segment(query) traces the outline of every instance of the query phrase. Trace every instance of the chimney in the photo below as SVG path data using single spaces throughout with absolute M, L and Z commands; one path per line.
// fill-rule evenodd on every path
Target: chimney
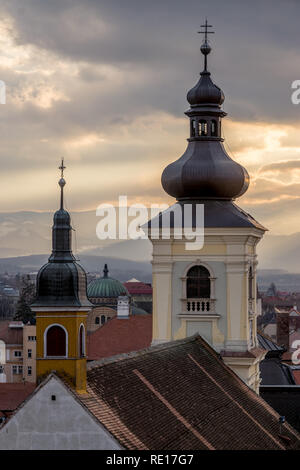
M 130 300 L 128 296 L 124 294 L 125 295 L 122 295 L 118 296 L 117 311 L 117 318 L 122 319 L 128 319 L 130 314 Z

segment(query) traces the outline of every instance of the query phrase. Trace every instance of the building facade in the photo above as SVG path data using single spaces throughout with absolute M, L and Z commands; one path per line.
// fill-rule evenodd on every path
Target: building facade
M 21 322 L 17 321 L 11 321 L 7 320 L 0 323 L 0 383 L 15 383 L 30 382 L 35 383 L 36 379 L 36 329 L 35 325 L 25 325 Z

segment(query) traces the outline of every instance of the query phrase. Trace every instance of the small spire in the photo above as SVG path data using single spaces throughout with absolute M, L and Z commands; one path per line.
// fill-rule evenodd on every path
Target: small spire
M 58 167 L 60 171 L 61 169 L 61 177 L 59 181 L 59 185 L 61 189 L 60 210 L 64 208 L 63 201 L 63 189 L 66 183 L 65 179 L 64 178 L 64 171 L 66 168 L 64 165 L 64 158 L 62 158 L 61 163 L 62 164 Z
M 105 278 L 109 277 L 108 276 L 108 272 L 109 272 L 107 264 L 105 264 L 104 267 L 103 271 L 104 277 Z
M 209 44 L 207 35 L 210 34 L 214 34 L 214 31 L 210 31 L 207 29 L 212 27 L 213 26 L 208 24 L 207 19 L 206 20 L 204 25 L 201 25 L 201 28 L 204 28 L 204 31 L 198 31 L 199 34 L 204 34 L 204 39 L 202 44 L 200 48 L 201 53 L 204 55 L 204 70 L 206 73 L 207 69 L 207 55 L 211 52 L 211 48 Z

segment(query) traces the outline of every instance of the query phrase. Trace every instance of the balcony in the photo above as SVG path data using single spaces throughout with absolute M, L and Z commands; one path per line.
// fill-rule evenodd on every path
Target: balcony
M 186 319 L 195 320 L 203 320 L 201 321 L 216 319 L 220 318 L 220 315 L 216 313 L 215 308 L 215 299 L 207 298 L 191 298 L 187 299 L 181 299 L 182 305 L 182 309 L 178 316 Z

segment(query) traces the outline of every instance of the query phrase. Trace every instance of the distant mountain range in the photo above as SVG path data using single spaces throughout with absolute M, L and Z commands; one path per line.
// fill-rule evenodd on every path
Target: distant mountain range
M 105 263 L 107 263 L 111 276 L 123 282 L 128 280 L 133 277 L 146 282 L 151 282 L 152 274 L 151 262 L 138 262 L 124 259 L 102 256 L 81 255 L 78 261 L 85 269 L 89 273 L 101 273 Z M 28 255 L 30 256 L 25 256 L 6 258 L 0 258 L 0 273 L 4 273 L 7 272 L 11 274 L 22 273 L 22 274 L 35 272 L 39 270 L 41 266 L 47 262 L 49 255 Z
M 96 216 L 95 211 L 71 212 L 72 225 L 75 230 L 73 237 L 73 252 L 81 261 L 88 271 L 101 271 L 104 262 L 108 262 L 115 271 L 114 276 L 126 280 L 129 276 L 125 272 L 132 273 L 132 277 L 140 278 L 137 273 L 145 280 L 149 278 L 151 271 L 151 260 L 152 246 L 148 240 L 99 240 L 96 235 L 96 226 L 99 220 Z M 47 212 L 33 212 L 26 211 L 13 213 L 0 213 L 0 272 L 8 271 L 21 272 L 37 270 L 46 260 L 51 250 L 51 230 L 53 213 Z M 300 273 L 300 232 L 290 235 L 273 235 L 267 234 L 258 246 L 259 269 L 269 269 L 273 271 L 280 269 L 290 273 Z M 48 253 L 42 256 L 41 253 Z

